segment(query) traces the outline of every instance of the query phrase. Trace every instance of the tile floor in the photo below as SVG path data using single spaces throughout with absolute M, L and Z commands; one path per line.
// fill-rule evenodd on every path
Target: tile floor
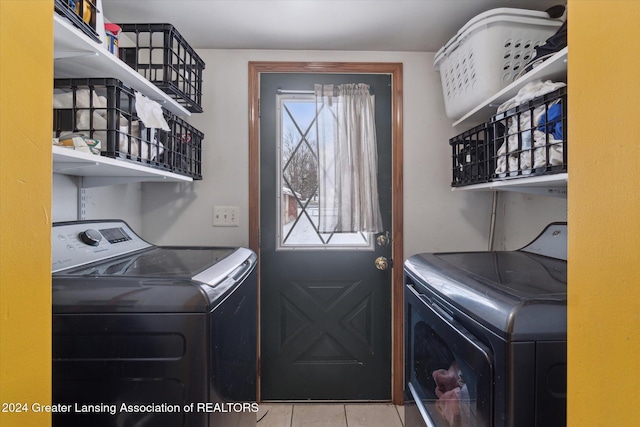
M 257 416 L 258 422 L 256 427 L 404 427 L 404 412 L 403 407 L 385 403 L 350 403 L 346 404 L 326 403 L 261 403 Z

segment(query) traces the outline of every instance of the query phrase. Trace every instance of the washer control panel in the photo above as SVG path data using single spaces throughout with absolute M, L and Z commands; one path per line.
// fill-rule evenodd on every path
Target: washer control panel
M 151 247 L 151 245 L 136 235 L 124 221 L 111 220 L 109 221 L 82 221 L 58 223 L 54 223 L 52 229 L 52 272 L 57 272 L 66 269 L 79 266 Z

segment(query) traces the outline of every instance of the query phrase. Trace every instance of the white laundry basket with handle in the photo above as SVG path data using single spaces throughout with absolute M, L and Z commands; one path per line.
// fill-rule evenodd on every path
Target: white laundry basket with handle
M 512 82 L 521 70 L 535 54 L 535 47 L 541 45 L 558 30 L 563 21 L 549 18 L 546 12 L 509 8 L 498 8 L 479 14 L 462 27 L 436 54 L 434 60 L 434 69 L 440 73 L 444 97 L 446 114 L 449 118 L 457 119 Z

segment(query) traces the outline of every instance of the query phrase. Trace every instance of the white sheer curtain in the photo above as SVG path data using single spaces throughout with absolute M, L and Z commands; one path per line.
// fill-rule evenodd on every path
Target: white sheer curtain
M 381 232 L 383 227 L 380 212 L 377 185 L 377 151 L 376 144 L 374 99 L 367 84 L 322 85 L 315 84 L 316 102 L 318 150 L 319 212 L 319 232 L 326 233 Z

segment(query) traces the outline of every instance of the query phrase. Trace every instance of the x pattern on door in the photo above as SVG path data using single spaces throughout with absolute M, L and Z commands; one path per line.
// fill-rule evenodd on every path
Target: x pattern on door
M 281 354 L 287 354 L 290 362 L 296 364 L 323 362 L 324 363 L 361 364 L 373 356 L 373 333 L 372 322 L 373 314 L 372 293 L 359 281 L 338 281 L 334 282 L 318 281 L 292 282 L 292 286 L 286 296 L 281 293 Z M 350 302 L 354 299 L 361 300 L 355 306 Z M 354 345 L 354 339 L 359 343 Z

